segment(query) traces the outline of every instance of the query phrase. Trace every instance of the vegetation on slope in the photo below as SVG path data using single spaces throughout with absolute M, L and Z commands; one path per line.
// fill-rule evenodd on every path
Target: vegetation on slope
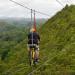
M 42 26 L 42 31 L 39 33 L 42 34 L 41 37 L 42 38 L 41 49 L 43 49 L 43 52 L 45 49 L 44 56 L 47 56 L 48 55 L 48 61 L 49 60 L 44 66 L 43 66 L 37 71 L 39 71 L 38 75 L 44 74 L 45 75 L 51 75 L 49 74 L 54 75 L 71 75 L 75 74 L 75 57 L 74 59 L 75 55 L 75 47 L 74 49 L 75 45 L 75 6 L 71 5 L 73 6 L 68 6 L 70 7 L 67 6 L 61 11 L 57 13 L 54 17 L 49 20 L 48 21 L 45 25 L 46 26 Z M 49 53 L 50 54 L 49 56 L 48 54 Z M 47 51 L 49 52 L 47 53 Z
M 73 5 L 69 6 L 67 6 L 59 12 L 53 17 L 46 22 L 40 29 L 39 32 L 41 36 L 40 53 L 40 62 L 38 66 L 37 67 L 41 65 L 41 67 L 40 67 L 35 71 L 34 72 L 32 75 L 74 75 L 75 73 L 75 6 Z M 8 55 L 8 58 L 4 61 L 0 61 L 0 67 L 1 67 L 0 71 L 1 75 L 26 75 L 31 72 L 35 69 L 37 68 L 33 67 L 33 68 L 29 66 L 28 62 L 27 51 L 26 44 L 26 40 L 23 41 L 11 49 L 11 50 Z
M 13 49 L 13 46 L 17 45 L 19 43 L 23 40 L 25 39 L 26 35 L 25 31 L 26 33 L 26 29 L 24 29 L 20 27 L 16 27 L 15 25 L 11 25 L 6 22 L 2 21 L 0 21 L 0 54 L 2 61 L 4 59 L 10 50 L 12 47 Z

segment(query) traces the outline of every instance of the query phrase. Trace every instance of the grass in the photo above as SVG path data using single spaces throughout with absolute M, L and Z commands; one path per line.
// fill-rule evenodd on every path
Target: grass
M 28 63 L 27 50 L 26 43 L 25 45 L 26 41 L 27 40 L 21 41 L 23 42 L 13 48 L 11 52 L 8 54 L 8 58 L 4 61 L 0 61 L 0 67 L 1 67 L 0 71 L 1 75 L 3 75 L 5 72 L 5 75 L 27 75 L 34 70 L 37 69 L 32 75 L 75 75 L 75 6 L 73 5 L 70 6 L 67 6 L 64 8 L 53 17 L 46 22 L 39 30 L 40 36 L 41 36 L 40 51 L 40 62 L 38 66 L 36 67 L 30 67 Z

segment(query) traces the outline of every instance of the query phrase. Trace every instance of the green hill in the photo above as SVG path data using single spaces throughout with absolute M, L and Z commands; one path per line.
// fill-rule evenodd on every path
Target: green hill
M 75 73 L 75 57 L 74 59 L 75 55 L 75 6 L 71 5 L 73 6 L 68 6 L 70 7 L 67 6 L 61 11 L 57 13 L 54 17 L 49 20 L 48 21 L 45 25 L 44 24 L 41 30 L 43 31 L 40 32 L 42 40 L 41 47 L 45 52 L 44 52 L 44 56 L 47 56 L 48 58 L 48 62 L 39 69 L 41 70 L 37 70 L 41 72 L 41 74 L 39 72 L 39 75 L 44 74 L 45 75 L 51 75 L 49 74 L 54 75 L 74 75 Z
M 6 58 L 7 53 L 9 52 L 11 48 L 12 48 L 26 38 L 26 29 L 25 29 L 21 27 L 16 27 L 16 26 L 12 24 L 8 24 L 7 22 L 0 20 L 0 57 L 2 57 L 2 59 Z
M 53 17 L 46 22 L 39 30 L 39 32 L 41 36 L 40 51 L 40 62 L 37 67 L 30 67 L 28 63 L 27 51 L 26 44 L 26 40 L 23 41 L 12 48 L 8 55 L 7 59 L 3 60 L 5 61 L 0 61 L 0 75 L 31 75 L 29 74 L 34 75 L 75 75 L 75 6 L 73 5 L 69 6 L 67 6 L 64 8 Z
M 33 21 L 31 24 L 31 18 L 20 18 L 12 17 L 14 18 L 10 17 L 12 18 L 6 17 L 2 18 L 0 18 L 1 21 L 4 21 L 11 25 L 12 24 L 18 27 L 26 27 L 30 26 L 30 28 L 32 23 L 33 25 Z M 39 18 L 35 20 L 37 21 L 36 22 L 37 26 L 40 25 L 44 24 L 47 20 L 48 19 L 40 18 L 42 19 Z

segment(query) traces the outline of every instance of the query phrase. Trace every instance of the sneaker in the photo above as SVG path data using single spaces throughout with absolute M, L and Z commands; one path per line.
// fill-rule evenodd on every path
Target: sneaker
M 38 64 L 38 62 L 35 62 L 35 64 Z

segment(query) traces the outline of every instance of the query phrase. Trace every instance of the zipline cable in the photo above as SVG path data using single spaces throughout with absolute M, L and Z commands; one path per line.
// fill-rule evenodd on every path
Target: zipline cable
M 22 7 L 31 11 L 31 8 L 30 8 L 19 3 L 15 1 L 11 0 L 10 1 Z M 51 16 L 47 14 L 39 11 L 35 10 L 35 12 L 46 16 Z M 34 11 L 33 8 L 32 11 Z
M 56 0 L 63 8 L 64 6 L 59 0 Z

